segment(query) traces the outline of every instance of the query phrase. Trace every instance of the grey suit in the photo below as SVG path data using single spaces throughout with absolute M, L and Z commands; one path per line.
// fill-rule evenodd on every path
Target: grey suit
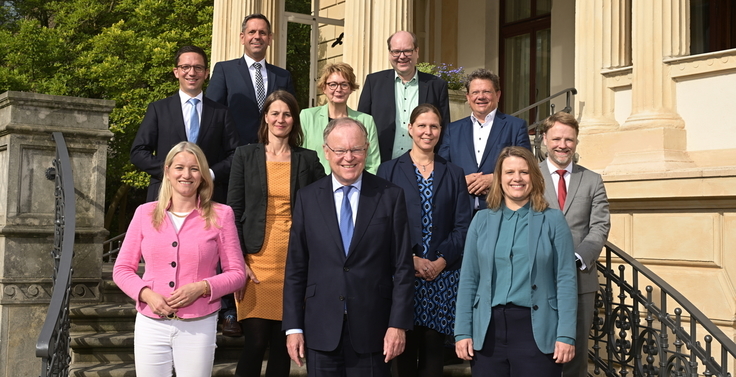
M 573 164 L 568 186 L 567 197 L 562 211 L 571 230 L 575 247 L 575 252 L 586 266 L 584 270 L 578 269 L 578 314 L 575 358 L 571 362 L 564 364 L 563 377 L 582 376 L 587 376 L 587 355 L 588 335 L 592 324 L 594 309 L 595 293 L 598 289 L 598 280 L 596 262 L 605 243 L 610 229 L 610 222 L 609 205 L 604 185 L 600 175 L 577 164 Z M 549 169 L 546 159 L 540 165 L 545 181 L 545 197 L 549 203 L 551 208 L 559 209 L 556 190 Z

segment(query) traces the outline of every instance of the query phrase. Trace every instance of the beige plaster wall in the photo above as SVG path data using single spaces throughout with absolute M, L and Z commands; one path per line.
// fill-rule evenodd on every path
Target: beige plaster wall
M 458 34 L 457 45 L 458 65 L 464 67 L 467 73 L 479 68 L 486 68 L 498 74 L 499 64 L 498 54 L 499 44 L 499 38 L 498 25 L 500 21 L 499 12 L 500 4 L 499 0 L 464 0 L 458 2 Z
M 575 0 L 557 0 L 552 3 L 551 18 L 551 51 L 550 72 L 552 72 L 550 79 L 550 94 L 556 93 L 567 88 L 574 87 L 575 81 Z M 565 95 L 552 101 L 557 111 L 565 108 Z M 571 101 L 571 107 L 575 102 Z
M 734 148 L 736 143 L 732 137 L 726 136 L 736 134 L 736 118 L 734 118 L 732 110 L 734 105 L 733 96 L 736 92 L 736 72 L 710 74 L 696 78 L 688 77 L 676 83 L 677 101 L 677 111 L 685 121 L 687 133 L 687 151 L 712 150 Z

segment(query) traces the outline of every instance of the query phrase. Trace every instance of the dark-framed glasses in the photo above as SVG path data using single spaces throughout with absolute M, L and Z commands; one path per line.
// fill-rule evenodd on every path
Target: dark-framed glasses
M 405 54 L 403 55 L 408 58 L 412 57 L 413 53 L 414 53 L 415 49 L 412 49 L 408 50 L 391 50 L 389 51 L 392 57 L 397 58 L 401 56 L 401 54 Z
M 363 147 L 350 149 L 334 149 L 329 146 L 330 145 L 325 144 L 325 146 L 333 152 L 337 157 L 341 157 L 345 155 L 349 152 L 354 156 L 362 156 L 366 153 L 367 147 Z
M 347 82 L 343 82 L 339 83 L 335 82 L 330 82 L 325 85 L 331 90 L 335 91 L 338 87 L 343 90 L 347 90 L 351 87 L 349 83 Z
M 194 69 L 194 72 L 199 73 L 203 73 L 206 69 L 206 67 L 202 65 L 179 65 L 176 67 L 182 71 L 182 72 L 186 73 L 190 71 L 192 69 Z

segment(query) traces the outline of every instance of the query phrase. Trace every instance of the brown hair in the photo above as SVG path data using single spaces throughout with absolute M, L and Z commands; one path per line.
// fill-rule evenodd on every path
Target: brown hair
M 270 22 L 265 15 L 259 13 L 255 13 L 255 14 L 246 15 L 241 25 L 241 32 L 244 33 L 246 29 L 248 21 L 252 20 L 253 19 L 260 19 L 264 21 L 267 25 L 268 33 L 270 34 L 272 33 L 271 24 Z
M 281 101 L 285 103 L 290 110 L 293 121 L 292 128 L 289 134 L 289 138 L 288 143 L 291 148 L 301 146 L 304 136 L 299 117 L 300 108 L 294 96 L 290 93 L 284 90 L 276 90 L 269 95 L 266 99 L 263 106 L 263 111 L 261 115 L 261 123 L 258 132 L 259 141 L 265 145 L 268 145 L 268 126 L 266 122 L 266 116 L 271 105 L 276 101 Z
M 504 199 L 504 195 L 501 183 L 502 169 L 502 165 L 504 160 L 510 157 L 516 157 L 524 159 L 527 163 L 531 181 L 531 191 L 529 196 L 532 208 L 536 211 L 540 212 L 544 210 L 549 206 L 544 196 L 544 189 L 545 191 L 544 180 L 541 171 L 531 151 L 523 147 L 517 146 L 510 146 L 503 149 L 500 153 L 495 167 L 493 181 L 487 199 L 488 208 L 495 210 L 499 209 Z
M 563 111 L 561 111 L 552 115 L 545 119 L 542 125 L 541 130 L 542 134 L 546 134 L 545 133 L 558 122 L 565 125 L 572 127 L 575 131 L 576 137 L 579 132 L 579 126 L 578 122 L 573 115 Z
M 481 68 L 472 72 L 468 75 L 466 79 L 465 84 L 466 93 L 470 94 L 469 93 L 470 83 L 474 80 L 478 79 L 491 81 L 495 91 L 500 91 L 500 80 L 499 76 L 488 70 L 483 68 Z
M 334 73 L 338 73 L 346 80 L 347 80 L 350 86 L 353 91 L 359 89 L 359 85 L 358 85 L 356 80 L 356 76 L 353 69 L 349 64 L 345 63 L 332 63 L 327 65 L 323 68 L 321 76 L 317 82 L 317 86 L 320 91 L 324 92 L 327 83 L 327 79 Z
M 430 112 L 435 114 L 438 118 L 440 127 L 442 127 L 442 117 L 438 109 L 433 105 L 428 103 L 424 103 L 419 105 L 415 107 L 410 116 L 410 124 L 413 124 L 415 122 L 419 115 Z
M 173 147 L 166 156 L 164 164 L 164 176 L 161 183 L 158 198 L 158 202 L 153 211 L 152 220 L 153 225 L 157 230 L 163 222 L 167 208 L 168 208 L 173 195 L 173 189 L 167 177 L 169 168 L 173 162 L 173 159 L 180 153 L 191 153 L 195 157 L 201 173 L 201 181 L 197 189 L 200 216 L 206 221 L 206 228 L 212 226 L 216 218 L 211 199 L 214 184 L 209 171 L 209 166 L 206 158 L 200 147 L 193 143 L 186 141 L 182 141 Z

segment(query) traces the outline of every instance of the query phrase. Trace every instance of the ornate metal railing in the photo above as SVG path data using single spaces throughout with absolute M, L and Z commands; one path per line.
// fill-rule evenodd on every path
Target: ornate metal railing
M 577 90 L 572 87 L 558 92 L 548 97 L 534 103 L 515 112 L 509 115 L 516 116 L 532 109 L 536 109 L 534 122 L 530 122 L 528 129 L 529 133 L 534 132 L 534 138 L 532 141 L 532 150 L 535 156 L 541 161 L 547 156 L 543 155 L 541 148 L 542 144 L 542 135 L 539 129 L 542 123 L 539 118 L 540 111 L 538 109 L 541 105 L 550 104 L 552 114 L 554 111 L 555 105 L 550 103 L 553 99 L 566 94 L 566 106 L 560 111 L 569 112 L 573 111 L 571 105 L 572 96 L 577 94 Z
M 649 269 L 612 244 L 607 243 L 605 249 L 605 260 L 598 262 L 597 266 L 602 277 L 600 290 L 596 297 L 597 313 L 591 333 L 593 344 L 589 349 L 589 358 L 595 365 L 594 374 L 609 376 L 730 376 L 729 364 L 733 365 L 736 355 L 736 344 L 695 306 L 681 294 Z M 670 305 L 677 305 L 673 312 L 668 312 Z
M 71 358 L 69 350 L 70 337 L 69 332 L 69 313 L 70 293 L 76 222 L 75 194 L 71 164 L 66 144 L 61 132 L 53 132 L 53 138 L 56 143 L 56 157 L 53 161 L 53 167 L 48 169 L 46 173 L 48 179 L 55 180 L 55 222 L 54 243 L 51 253 L 54 260 L 53 281 L 53 291 L 47 316 L 36 344 L 36 356 L 42 358 L 42 368 L 41 377 L 52 376 L 68 376 L 68 369 Z

